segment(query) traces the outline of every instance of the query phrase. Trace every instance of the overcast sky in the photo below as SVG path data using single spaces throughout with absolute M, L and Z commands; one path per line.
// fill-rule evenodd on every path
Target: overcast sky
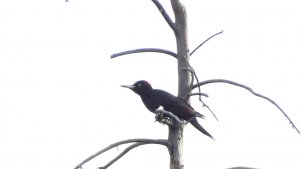
M 177 95 L 177 61 L 168 55 L 154 54 L 134 54 L 110 60 L 110 54 L 126 50 L 147 47 L 156 47 L 176 51 L 173 33 L 150 0 L 111 0 L 107 1 L 91 0 L 71 0 L 67 3 L 62 0 L 14 0 L 16 1 L 0 1 L 0 151 L 1 167 L 7 169 L 25 168 L 36 169 L 61 169 L 72 168 L 90 155 L 116 141 L 132 138 L 167 138 L 167 127 L 154 121 L 154 115 L 146 109 L 137 95 L 119 85 L 134 83 L 142 79 L 149 81 L 154 88 L 160 88 Z M 224 30 L 224 33 L 212 39 L 197 51 L 191 58 L 191 63 L 201 80 L 220 78 L 228 79 L 242 83 L 251 87 L 256 91 L 273 99 L 285 110 L 296 125 L 300 127 L 299 89 L 300 59 L 300 8 L 297 0 L 275 1 L 266 0 L 262 1 L 214 0 L 207 1 L 191 0 L 183 0 L 188 12 L 189 42 L 191 50 L 214 33 Z M 283 168 L 296 169 L 300 168 L 299 158 L 300 150 L 300 137 L 280 111 L 267 101 L 254 96 L 246 90 L 224 84 L 210 84 L 201 89 L 210 96 L 204 99 L 218 117 L 218 121 L 193 97 L 191 106 L 206 116 L 205 120 L 199 119 L 200 123 L 215 137 L 214 141 L 200 133 L 190 125 L 186 127 L 184 135 L 184 164 L 186 169 L 217 169 L 238 166 L 245 166 L 270 169 Z M 110 168 L 115 169 L 128 168 L 161 169 L 169 168 L 169 157 L 166 149 L 156 145 L 146 145 L 133 150 Z M 121 146 L 87 164 L 84 168 L 95 168 L 103 165 L 125 148 Z M 168 0 L 160 0 L 172 17 L 171 7 Z

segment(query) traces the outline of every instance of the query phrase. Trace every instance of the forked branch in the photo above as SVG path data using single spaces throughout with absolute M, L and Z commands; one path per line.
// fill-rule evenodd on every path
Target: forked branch
M 125 140 L 114 143 L 99 151 L 89 157 L 77 165 L 74 169 L 82 169 L 82 166 L 86 163 L 98 156 L 113 148 L 120 146 L 120 145 L 133 143 L 125 149 L 117 156 L 110 161 L 105 165 L 102 167 L 97 168 L 100 169 L 106 169 L 126 154 L 131 150 L 139 146 L 149 144 L 157 144 L 165 146 L 169 149 L 170 149 L 170 144 L 169 140 L 163 139 L 127 139 L 129 140 Z M 161 122 L 170 126 L 177 126 L 183 124 L 187 125 L 190 121 L 190 120 L 186 122 L 181 120 L 170 112 L 158 109 L 157 111 L 156 109 L 156 114 L 155 119 Z M 196 116 L 191 118 L 192 119 L 197 117 L 197 114 Z
M 177 58 L 177 54 L 171 51 L 163 49 L 155 48 L 143 48 L 139 49 L 135 49 L 121 52 L 113 54 L 111 56 L 112 59 L 120 56 L 125 55 L 137 53 L 150 52 L 161 53 L 169 55 L 175 58 Z
M 121 145 L 130 143 L 134 143 L 134 144 L 128 147 L 118 156 L 112 160 L 106 165 L 104 167 L 106 168 L 110 166 L 112 164 L 119 159 L 129 151 L 134 148 L 141 145 L 148 144 L 158 144 L 166 146 L 168 149 L 169 145 L 169 144 L 168 140 L 162 139 L 127 139 L 129 140 L 125 140 L 114 143 L 103 149 L 92 155 L 83 161 L 74 168 L 75 169 L 81 169 L 84 164 L 96 157 L 100 155 L 113 148 Z
M 236 86 L 243 88 L 247 90 L 252 93 L 252 94 L 256 96 L 264 99 L 270 102 L 279 109 L 288 120 L 292 126 L 294 128 L 295 128 L 299 135 L 300 133 L 300 132 L 298 128 L 297 128 L 293 122 L 289 117 L 277 103 L 268 97 L 265 96 L 261 94 L 255 92 L 249 87 L 240 83 L 239 83 L 232 81 L 224 79 L 211 79 L 209 80 L 203 81 L 198 83 L 194 85 L 193 84 L 193 89 L 194 88 L 202 86 L 213 83 L 225 83 Z
M 133 144 L 125 149 L 125 150 L 116 157 L 113 159 L 108 163 L 104 166 L 102 167 L 98 167 L 98 169 L 106 169 L 110 166 L 115 162 L 118 160 L 127 153 L 134 148 L 135 148 L 142 145 L 147 144 L 145 143 L 135 143 Z

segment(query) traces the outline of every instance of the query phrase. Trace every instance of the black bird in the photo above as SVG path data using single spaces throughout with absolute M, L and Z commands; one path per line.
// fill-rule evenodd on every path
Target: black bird
M 213 139 L 213 137 L 200 125 L 195 117 L 199 117 L 203 118 L 204 116 L 201 114 L 197 112 L 187 103 L 181 98 L 175 96 L 163 90 L 155 89 L 153 89 L 151 85 L 146 81 L 142 80 L 136 82 L 132 85 L 122 85 L 121 87 L 129 88 L 130 89 L 140 96 L 144 104 L 149 111 L 153 112 L 161 106 L 162 106 L 165 111 L 167 111 L 171 112 L 179 118 L 188 121 L 197 129 L 204 134 L 208 136 Z

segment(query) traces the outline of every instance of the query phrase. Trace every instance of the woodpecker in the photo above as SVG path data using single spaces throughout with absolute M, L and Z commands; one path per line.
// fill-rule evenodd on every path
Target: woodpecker
M 157 89 L 153 89 L 149 82 L 148 82 L 144 80 L 141 80 L 136 82 L 132 85 L 122 85 L 121 87 L 129 88 L 130 89 L 140 96 L 144 104 L 149 111 L 154 113 L 156 109 L 158 109 L 161 105 L 165 111 L 168 111 L 172 113 L 178 117 L 178 118 L 183 119 L 190 122 L 194 127 L 204 134 L 213 139 L 212 135 L 205 130 L 199 123 L 195 117 L 198 117 L 203 118 L 204 116 L 193 109 L 193 107 L 186 102 L 181 98 L 173 95 L 163 90 Z

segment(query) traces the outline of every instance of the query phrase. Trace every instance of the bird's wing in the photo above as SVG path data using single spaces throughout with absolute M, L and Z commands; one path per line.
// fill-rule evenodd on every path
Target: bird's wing
M 179 97 L 176 97 L 179 99 L 183 102 L 189 107 L 194 110 L 194 108 L 183 99 Z
M 180 105 L 181 104 L 189 107 L 190 109 L 191 114 L 195 117 L 204 118 L 205 116 L 198 112 L 194 110 L 194 108 L 183 99 L 178 97 L 177 98 L 179 103 L 180 101 Z
M 165 91 L 157 89 L 154 89 L 153 96 L 157 102 L 158 104 L 159 102 L 160 106 L 164 107 L 164 110 L 169 111 L 176 115 L 178 117 L 182 119 L 188 120 L 191 118 L 196 116 L 197 117 L 203 118 L 204 116 L 201 114 L 195 111 L 191 105 L 190 105 L 182 99 L 171 94 Z

